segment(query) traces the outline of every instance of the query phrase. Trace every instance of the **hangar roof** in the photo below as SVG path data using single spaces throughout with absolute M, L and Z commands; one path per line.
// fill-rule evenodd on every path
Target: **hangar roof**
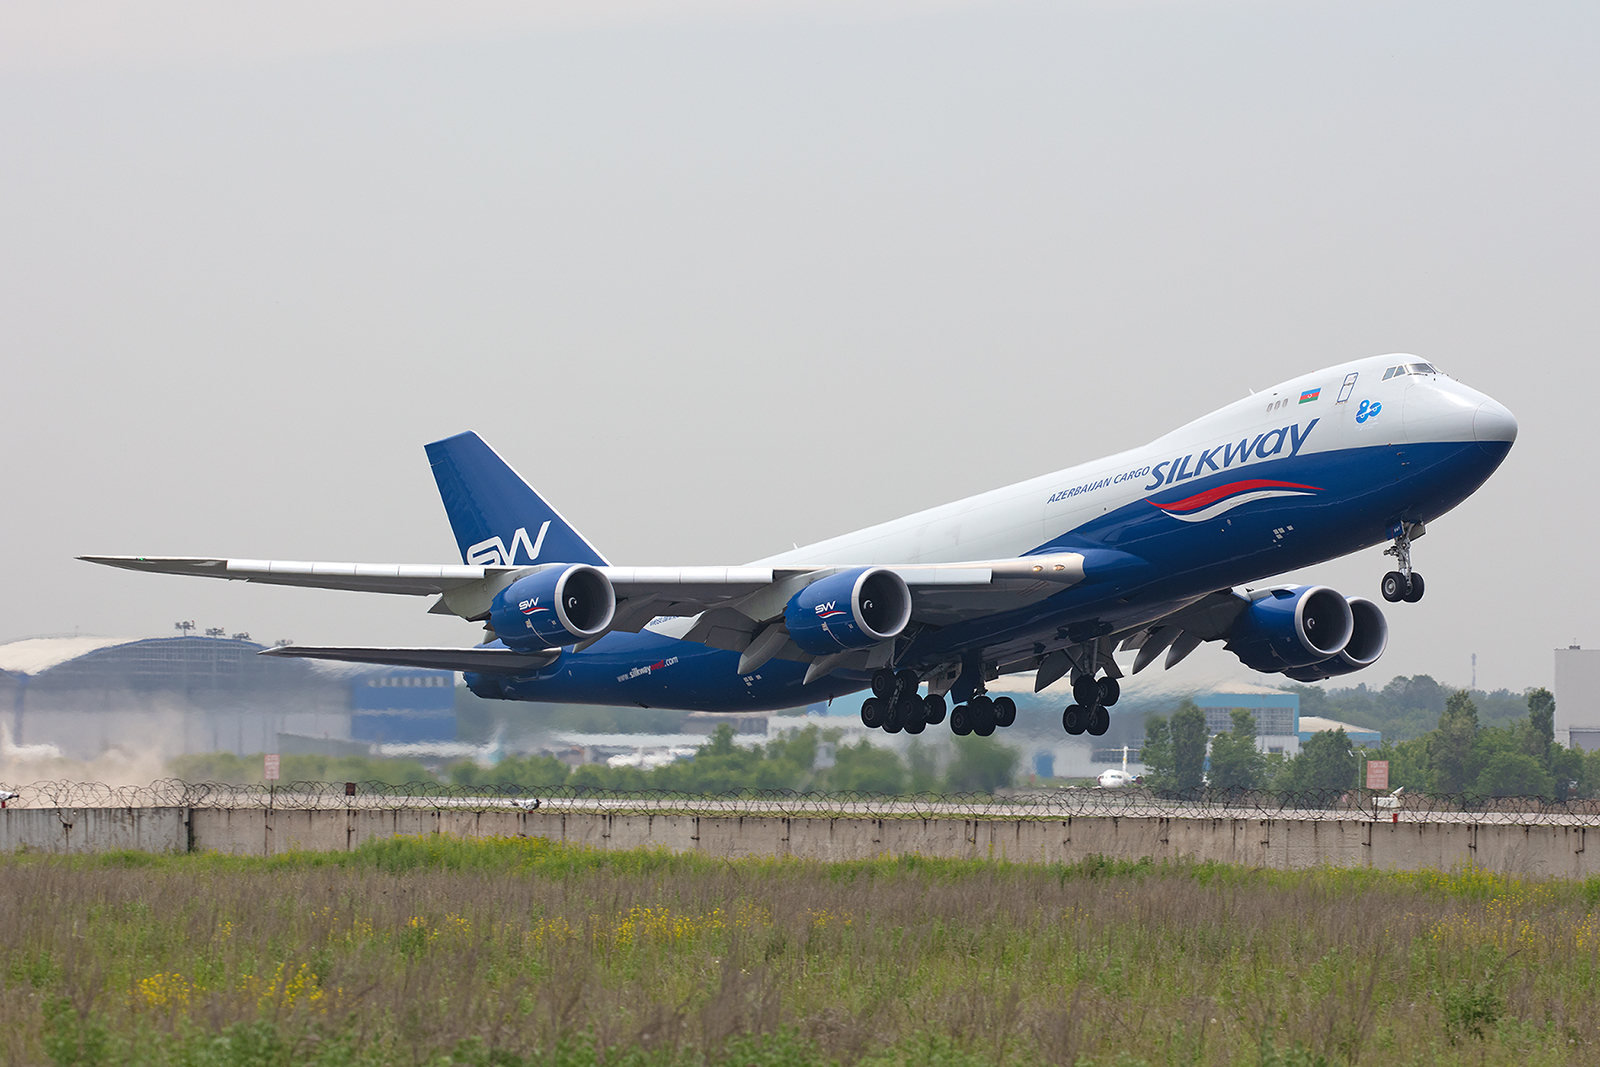
M 134 644 L 220 640 L 258 650 L 263 647 L 257 643 L 230 638 L 203 638 L 195 636 L 117 637 L 75 635 L 28 638 L 0 644 L 0 674 L 36 676 L 70 661 L 107 649 Z M 306 660 L 293 660 L 294 669 L 331 678 L 354 678 L 379 675 L 434 675 L 442 672 L 419 668 L 378 666 L 364 664 Z M 289 666 L 285 661 L 273 661 L 280 667 Z
M 72 636 L 31 638 L 0 644 L 0 671 L 16 674 L 35 675 L 80 656 L 106 648 L 133 643 L 143 639 L 137 638 L 119 637 Z
M 1299 719 L 1299 731 L 1303 742 L 1313 734 L 1343 729 L 1352 740 L 1363 741 L 1380 742 L 1382 737 L 1381 732 L 1328 718 L 1302 715 Z

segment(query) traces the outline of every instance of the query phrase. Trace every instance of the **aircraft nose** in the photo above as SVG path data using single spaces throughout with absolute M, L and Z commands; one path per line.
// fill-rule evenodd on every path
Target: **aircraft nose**
M 1518 429 L 1516 419 L 1506 407 L 1493 400 L 1487 400 L 1478 406 L 1473 417 L 1473 428 L 1475 439 L 1480 442 L 1501 442 L 1510 443 L 1515 441 Z

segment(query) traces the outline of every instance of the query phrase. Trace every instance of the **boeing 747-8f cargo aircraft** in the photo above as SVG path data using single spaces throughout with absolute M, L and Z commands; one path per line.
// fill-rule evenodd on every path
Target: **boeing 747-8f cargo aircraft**
M 860 712 L 867 726 L 916 734 L 948 717 L 953 732 L 986 734 L 1015 720 L 1012 700 L 986 696 L 986 684 L 1004 673 L 1037 670 L 1037 690 L 1067 678 L 1073 695 L 1062 716 L 1067 733 L 1104 734 L 1120 690 L 1115 650 L 1136 651 L 1135 673 L 1161 657 L 1169 669 L 1204 641 L 1221 641 L 1252 669 L 1306 682 L 1356 671 L 1375 662 L 1387 646 L 1387 622 L 1376 603 L 1319 586 L 1241 587 L 1390 540 L 1396 567 L 1380 583 L 1388 602 L 1419 601 L 1425 584 L 1410 562 L 1413 539 L 1476 490 L 1504 460 L 1517 432 L 1508 409 L 1410 355 L 1362 359 L 1301 376 L 1197 419 L 1147 445 L 738 567 L 615 567 L 475 434 L 465 433 L 426 446 L 462 558 L 462 565 L 361 564 L 132 556 L 81 557 L 120 568 L 299 586 L 438 596 L 432 610 L 483 624 L 488 640 L 470 648 L 280 647 L 263 654 L 460 670 L 474 693 L 492 698 L 718 711 L 788 708 L 870 689 Z

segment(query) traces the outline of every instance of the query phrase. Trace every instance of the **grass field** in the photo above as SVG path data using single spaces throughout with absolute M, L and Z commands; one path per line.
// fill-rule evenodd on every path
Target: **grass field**
M 1096 1064 L 1600 1064 L 1600 882 L 1528 882 L 1476 873 L 1271 872 L 1211 865 L 1121 865 L 1095 860 L 1064 868 L 914 858 L 833 865 L 795 861 L 720 861 L 656 852 L 597 852 L 532 840 L 396 839 L 343 854 L 306 854 L 263 860 L 209 856 L 8 857 L 0 861 L 0 1044 L 7 1063 L 228 1065 L 325 1064 Z

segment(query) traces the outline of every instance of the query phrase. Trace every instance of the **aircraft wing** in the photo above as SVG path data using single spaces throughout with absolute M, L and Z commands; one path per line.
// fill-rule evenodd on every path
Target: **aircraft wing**
M 682 639 L 742 653 L 741 673 L 773 657 L 814 662 L 790 640 L 781 620 L 789 600 L 811 583 L 862 564 L 794 564 L 781 566 L 698 567 L 596 567 L 612 583 L 617 603 L 610 631 L 638 632 L 655 617 L 692 617 Z M 209 577 L 268 584 L 440 597 L 430 611 L 478 621 L 487 617 L 496 596 L 520 578 L 546 568 L 570 566 L 560 563 L 523 566 L 347 563 L 188 557 L 82 556 L 85 561 L 132 570 Z M 928 564 L 884 564 L 904 580 L 912 596 L 912 623 L 941 626 L 1026 606 L 1080 582 L 1119 576 L 1148 566 L 1141 559 L 1113 550 L 1087 549 L 1007 559 Z M 508 656 L 478 656 L 471 667 L 443 658 L 465 650 L 325 649 L 289 646 L 276 655 L 396 664 L 400 655 L 414 655 L 406 664 L 461 670 L 527 669 L 536 663 L 513 664 Z M 579 650 L 600 639 L 598 635 L 578 645 Z
M 435 611 L 477 620 L 486 614 L 495 595 L 520 577 L 557 564 L 522 567 L 459 565 L 289 561 L 203 557 L 81 556 L 80 560 L 129 570 L 207 577 L 267 584 L 410 595 L 440 595 L 444 602 Z M 778 567 L 599 567 L 616 590 L 620 629 L 637 629 L 657 615 L 695 615 L 717 607 L 736 607 L 757 621 L 781 615 L 783 605 L 805 584 L 858 565 L 821 564 Z M 907 582 L 915 597 L 914 619 L 944 623 L 1015 606 L 1018 595 L 1045 595 L 1084 580 L 1084 556 L 1078 552 L 1042 556 L 945 564 L 887 565 Z M 632 626 L 624 625 L 623 615 L 637 616 L 647 606 L 651 610 Z
M 80 560 L 129 570 L 219 578 L 280 585 L 415 595 L 441 594 L 500 573 L 512 573 L 526 568 L 456 565 L 410 564 L 377 564 L 180 557 L 106 556 L 79 556 Z

